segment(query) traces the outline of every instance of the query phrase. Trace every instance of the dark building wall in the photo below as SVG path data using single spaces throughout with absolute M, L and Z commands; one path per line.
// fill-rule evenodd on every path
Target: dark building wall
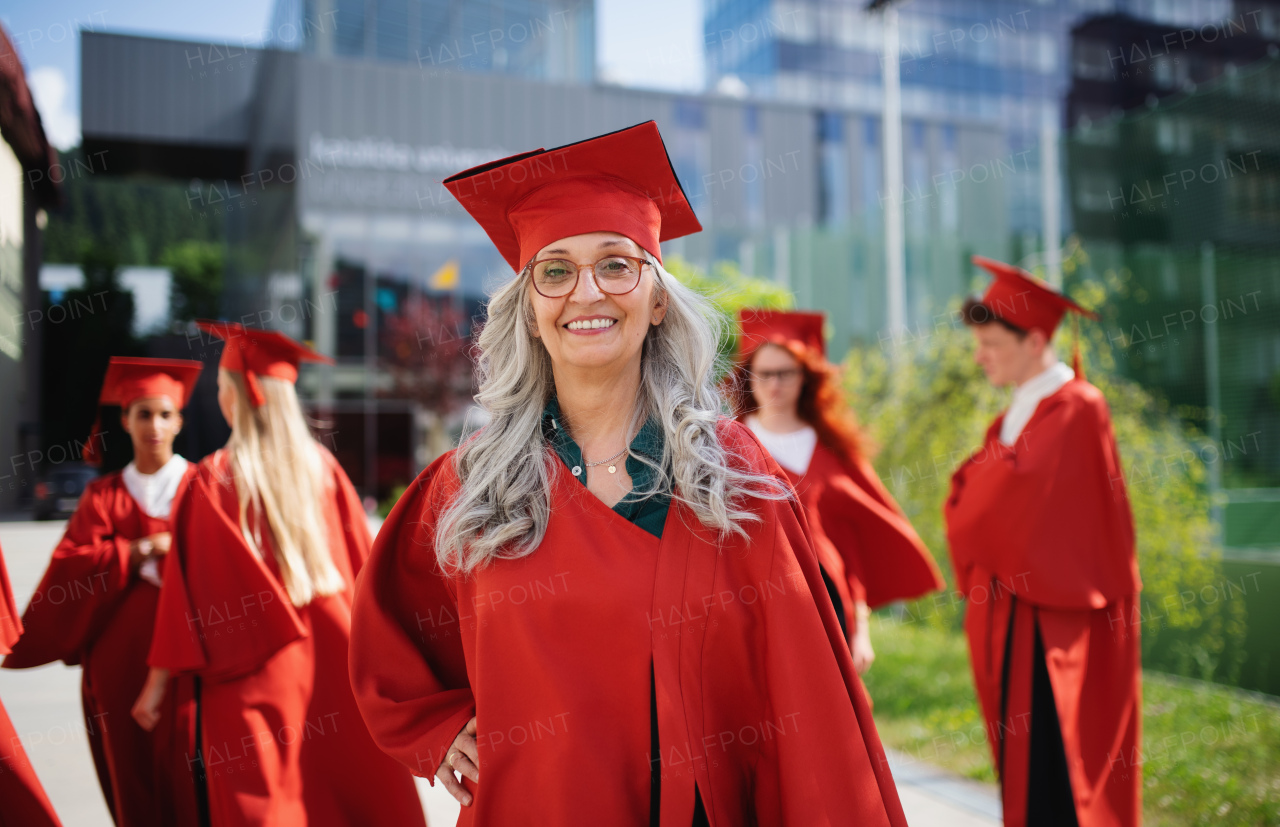
M 104 151 L 119 172 L 144 172 L 175 177 L 232 178 L 244 172 L 257 79 L 263 53 L 234 44 L 196 43 L 84 31 L 81 35 L 81 124 L 85 154 Z

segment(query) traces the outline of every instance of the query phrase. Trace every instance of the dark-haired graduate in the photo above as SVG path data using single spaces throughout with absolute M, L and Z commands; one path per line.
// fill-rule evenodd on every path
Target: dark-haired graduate
M 114 357 L 110 360 L 98 404 L 120 406 L 122 426 L 132 441 L 133 459 L 125 468 L 92 481 L 81 498 L 23 617 L 26 631 L 2 664 L 7 668 L 27 668 L 57 661 L 82 665 L 82 701 L 88 737 L 101 788 L 116 825 L 138 827 L 157 824 L 196 825 L 195 785 L 184 756 L 192 751 L 193 704 L 191 679 L 175 679 L 167 694 L 166 726 L 148 733 L 131 718 L 131 707 L 148 674 L 147 659 L 158 604 L 161 564 L 170 547 L 169 515 L 176 492 L 195 467 L 172 449 L 183 422 L 182 414 L 203 366 L 199 361 Z M 100 463 L 98 426 L 88 441 L 87 462 Z
M 438 778 L 462 803 L 461 826 L 585 825 L 686 827 L 700 825 L 904 825 L 905 820 L 858 677 L 825 591 L 804 515 L 777 467 L 745 426 L 725 417 L 714 377 L 719 330 L 710 304 L 663 270 L 660 243 L 701 230 L 672 169 L 655 123 L 649 122 L 564 147 L 522 154 L 454 175 L 444 183 L 483 227 L 517 275 L 492 295 L 479 343 L 480 394 L 489 421 L 424 471 L 387 518 L 357 589 L 350 671 L 358 702 L 377 743 L 419 775 Z
M 2 702 L 0 702 L 0 827 L 62 827 L 60 822 L 34 770 Z M 23 627 L 12 592 L 2 550 L 0 550 L 0 654 L 8 654 L 23 632 Z
M 412 776 L 376 748 L 357 711 L 346 671 L 353 583 L 366 559 L 371 540 L 359 498 L 335 458 L 312 437 L 294 388 L 300 361 L 325 359 L 284 335 L 223 322 L 199 322 L 200 328 L 225 341 L 218 377 L 218 403 L 233 432 L 226 446 L 200 462 L 174 501 L 171 548 L 166 562 L 149 659 L 151 669 L 132 714 L 148 730 L 164 719 L 163 703 L 172 674 L 197 678 L 197 753 L 187 763 L 202 766 L 208 824 L 343 827 L 426 825 Z
M 956 470 L 945 509 L 949 540 L 959 586 L 968 596 L 965 622 L 975 680 L 1002 786 L 1004 819 L 1006 825 L 1104 827 L 1139 824 L 1141 812 L 1141 672 L 1138 627 L 1132 620 L 1140 585 L 1135 556 L 1133 522 L 1106 399 L 1082 375 L 1077 351 L 1074 369 L 1058 361 L 1052 346 L 1053 333 L 1065 312 L 1092 315 L 1024 270 L 976 256 L 975 260 L 996 278 L 981 301 L 969 300 L 962 311 L 978 342 L 975 357 L 992 385 L 1015 385 L 1011 405 L 990 425 L 983 447 Z
M 894 601 L 915 598 L 944 587 L 933 558 L 870 464 L 863 437 L 840 392 L 837 370 L 826 360 L 822 313 L 744 308 L 739 314 L 740 333 L 737 359 L 726 386 L 737 419 L 747 425 L 784 470 L 805 509 L 813 541 L 829 593 L 850 646 L 855 668 L 863 674 L 875 658 L 869 630 L 869 610 Z

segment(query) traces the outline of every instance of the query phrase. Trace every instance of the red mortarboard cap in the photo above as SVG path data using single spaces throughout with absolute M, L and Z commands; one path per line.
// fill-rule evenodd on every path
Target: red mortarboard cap
M 279 332 L 246 327 L 232 322 L 197 320 L 197 327 L 227 342 L 220 360 L 220 368 L 243 373 L 252 407 L 260 407 L 265 401 L 256 376 L 268 376 L 296 383 L 298 375 L 298 366 L 301 361 L 312 361 L 333 365 L 333 359 L 316 352 Z
M 542 247 L 559 239 L 590 232 L 609 231 L 625 235 L 661 261 L 659 242 L 695 233 L 702 229 L 681 187 L 655 122 L 651 121 L 551 150 L 539 149 L 472 168 L 445 179 L 444 185 L 482 226 L 512 269 L 519 273 Z
M 786 311 L 755 308 L 744 308 L 738 312 L 741 331 L 738 349 L 739 360 L 745 359 L 760 346 L 767 343 L 797 342 L 825 358 L 825 344 L 823 336 L 824 314 L 812 312 Z
M 184 408 L 194 391 L 203 364 L 199 361 L 166 359 L 123 357 L 111 357 L 100 394 L 98 405 L 116 405 L 126 410 L 131 403 L 139 399 L 163 396 L 169 397 L 178 409 Z M 82 458 L 88 465 L 99 466 L 103 457 L 98 444 L 101 434 L 101 420 L 95 420 L 90 436 L 82 452 Z
M 185 407 L 193 392 L 203 365 L 201 361 L 165 359 L 120 357 L 111 357 L 99 399 L 99 405 L 117 405 L 124 408 L 136 399 L 163 396 L 168 396 L 179 409 Z
M 1047 336 L 1051 336 L 1065 313 L 1071 311 L 1096 320 L 1096 314 L 1083 308 L 1032 274 L 1014 266 L 979 256 L 973 256 L 972 261 L 990 272 L 996 278 L 982 298 L 982 304 L 997 318 L 1026 330 L 1039 329 Z

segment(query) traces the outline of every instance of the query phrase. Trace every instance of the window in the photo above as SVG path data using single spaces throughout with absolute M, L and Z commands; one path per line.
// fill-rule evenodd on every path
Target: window
M 828 225 L 844 224 L 849 218 L 849 180 L 848 153 L 844 139 L 843 118 L 839 113 L 823 113 L 818 114 L 818 138 L 820 158 L 819 169 L 819 220 Z
M 405 60 L 409 58 L 408 41 L 408 0 L 377 0 L 376 45 L 377 58 L 396 60 Z
M 861 183 L 860 208 L 867 218 L 869 224 L 873 224 L 882 213 L 882 195 L 881 191 L 883 170 L 883 165 L 880 147 L 880 121 L 873 117 L 865 117 L 863 121 L 863 148 L 861 154 Z

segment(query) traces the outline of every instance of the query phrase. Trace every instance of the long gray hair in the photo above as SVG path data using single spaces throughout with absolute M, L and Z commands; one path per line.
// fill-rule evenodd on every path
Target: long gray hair
M 519 558 L 533 552 L 542 541 L 549 521 L 552 462 L 558 462 L 542 435 L 542 413 L 554 389 L 550 355 L 532 332 L 537 329 L 527 278 L 523 273 L 493 293 L 478 344 L 479 391 L 475 400 L 489 414 L 489 421 L 473 433 L 465 434 L 454 459 L 461 486 L 438 520 L 435 551 L 442 570 L 466 574 L 494 560 Z M 654 299 L 668 303 L 664 321 L 649 328 L 642 346 L 640 391 L 629 434 L 652 416 L 664 434 L 663 456 L 658 464 L 632 451 L 628 454 L 656 470 L 654 488 L 627 495 L 639 498 L 656 491 L 673 490 L 673 502 L 684 503 L 702 524 L 724 535 L 747 536 L 746 526 L 761 519 L 746 506 L 749 498 L 783 499 L 790 496 L 788 487 L 775 477 L 744 471 L 717 439 L 717 423 L 726 408 L 715 383 L 722 320 L 708 301 L 668 274 L 656 260 L 647 256 L 654 273 Z

